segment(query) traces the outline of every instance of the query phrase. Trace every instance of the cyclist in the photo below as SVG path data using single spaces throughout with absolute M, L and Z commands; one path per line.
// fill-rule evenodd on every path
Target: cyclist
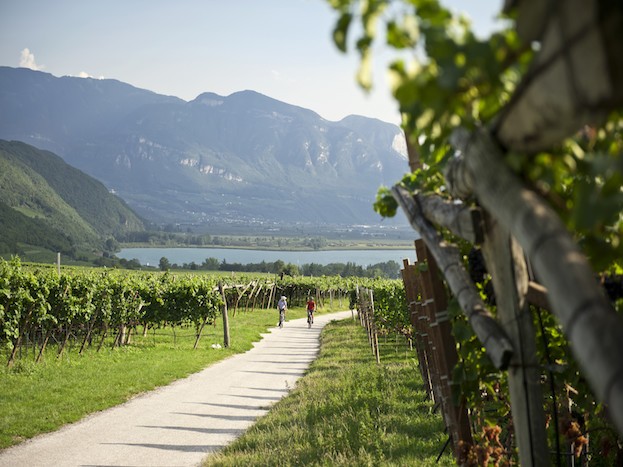
M 313 313 L 314 313 L 316 309 L 316 305 L 312 297 L 309 297 L 307 303 L 307 318 L 308 328 L 309 326 L 310 328 L 313 323 Z
M 285 315 L 287 308 L 287 300 L 285 296 L 281 296 L 280 300 L 278 302 L 277 306 L 279 313 L 279 321 L 278 325 L 281 329 L 285 320 Z

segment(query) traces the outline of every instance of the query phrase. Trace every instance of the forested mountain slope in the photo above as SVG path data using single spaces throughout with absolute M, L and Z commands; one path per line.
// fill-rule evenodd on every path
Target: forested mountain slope
M 104 240 L 127 232 L 144 230 L 143 221 L 118 197 L 109 193 L 102 183 L 70 166 L 54 154 L 20 142 L 0 140 L 0 225 L 2 229 L 0 251 L 17 251 L 16 245 L 20 243 L 39 246 L 73 255 L 78 250 L 101 250 Z

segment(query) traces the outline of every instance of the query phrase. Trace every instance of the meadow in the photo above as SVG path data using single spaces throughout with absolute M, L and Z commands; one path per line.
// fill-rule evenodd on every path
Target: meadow
M 317 466 L 401 466 L 412 465 L 423 466 L 456 465 L 450 448 L 443 449 L 447 439 L 441 416 L 426 395 L 414 355 L 402 337 L 391 336 L 380 340 L 381 363 L 377 364 L 369 346 L 365 330 L 356 321 L 344 320 L 331 323 L 323 329 L 319 357 L 289 395 L 280 401 L 241 437 L 222 451 L 206 459 L 203 467 L 226 466 L 292 466 L 296 465 Z

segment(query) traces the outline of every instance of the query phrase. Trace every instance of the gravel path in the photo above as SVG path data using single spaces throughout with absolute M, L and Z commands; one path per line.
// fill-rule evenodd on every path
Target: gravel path
M 267 413 L 271 405 L 287 394 L 317 356 L 320 330 L 325 324 L 334 319 L 344 319 L 351 316 L 351 311 L 316 316 L 314 326 L 308 330 L 305 319 L 291 320 L 282 329 L 274 328 L 250 351 L 227 359 L 189 377 L 133 399 L 119 406 L 92 415 L 50 434 L 40 436 L 16 446 L 0 452 L 0 467 L 73 466 L 191 466 L 198 465 L 206 455 L 220 449 L 242 434 L 259 417 Z

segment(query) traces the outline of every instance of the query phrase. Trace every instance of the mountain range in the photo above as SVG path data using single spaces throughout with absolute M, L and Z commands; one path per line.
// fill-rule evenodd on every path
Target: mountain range
M 206 92 L 190 102 L 145 90 L 114 80 L 54 76 L 50 74 L 23 68 L 0 67 L 0 138 L 21 141 L 56 153 L 68 163 L 102 182 L 109 191 L 117 194 L 144 218 L 161 223 L 304 222 L 343 224 L 374 223 L 381 219 L 371 208 L 379 185 L 396 183 L 408 169 L 403 134 L 396 125 L 360 116 L 349 116 L 338 122 L 327 121 L 313 111 L 279 101 L 253 91 L 242 91 L 226 96 Z

